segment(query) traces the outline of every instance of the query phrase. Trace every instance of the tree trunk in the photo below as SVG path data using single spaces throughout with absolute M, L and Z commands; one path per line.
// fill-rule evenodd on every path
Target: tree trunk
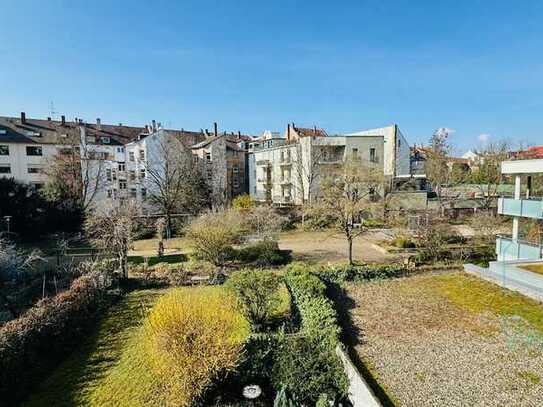
M 350 236 L 347 237 L 348 243 L 348 257 L 349 265 L 352 266 L 354 265 L 353 258 L 353 238 Z

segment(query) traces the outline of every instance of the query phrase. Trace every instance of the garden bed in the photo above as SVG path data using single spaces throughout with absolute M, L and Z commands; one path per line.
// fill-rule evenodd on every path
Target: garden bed
M 501 405 L 534 406 L 543 404 L 543 306 L 538 302 L 463 273 L 454 272 L 364 283 L 349 283 L 346 287 L 347 297 L 344 302 L 350 305 L 350 329 L 352 344 L 360 362 L 388 397 L 390 404 L 406 406 L 428 406 Z

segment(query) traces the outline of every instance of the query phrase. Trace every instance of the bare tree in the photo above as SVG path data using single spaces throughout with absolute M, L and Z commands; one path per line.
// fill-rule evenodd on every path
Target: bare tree
M 68 138 L 60 144 L 57 152 L 48 162 L 43 172 L 47 175 L 47 182 L 44 189 L 44 193 L 49 200 L 61 203 L 64 208 L 85 211 L 91 207 L 98 192 L 102 189 L 105 182 L 104 175 L 104 161 L 107 157 L 106 153 L 97 151 L 86 143 L 80 143 L 76 138 Z
M 296 144 L 295 151 L 296 155 L 293 166 L 296 182 L 292 184 L 301 198 L 302 224 L 304 224 L 306 207 L 312 205 L 314 198 L 315 189 L 321 177 L 321 166 L 324 154 L 323 149 L 314 145 L 310 139 L 306 152 L 302 143 L 299 139 Z
M 483 148 L 476 152 L 479 157 L 477 167 L 472 173 L 472 181 L 480 191 L 483 198 L 483 208 L 487 210 L 492 207 L 492 203 L 496 200 L 498 193 L 498 188 L 502 181 L 501 167 L 501 163 L 508 159 L 510 149 L 507 142 L 497 142 L 495 143 L 489 143 Z
M 137 218 L 138 212 L 136 207 L 131 204 L 118 207 L 104 208 L 99 211 L 94 211 L 88 214 L 85 224 L 85 232 L 92 244 L 103 251 L 103 253 L 112 255 L 117 259 L 119 270 L 124 278 L 128 278 L 128 252 L 133 241 L 134 234 L 137 224 Z
M 333 217 L 335 230 L 340 233 L 346 238 L 348 246 L 348 256 L 349 264 L 353 264 L 353 240 L 365 231 L 363 219 L 375 210 L 375 203 L 384 187 L 384 177 L 381 169 L 376 166 L 368 166 L 360 160 L 349 160 L 343 164 L 338 174 L 326 177 L 321 184 L 322 197 L 316 205 L 316 210 L 324 216 Z
M 450 172 L 448 167 L 447 158 L 450 153 L 450 147 L 448 143 L 448 138 L 451 132 L 447 129 L 442 128 L 435 131 L 430 140 L 430 144 L 427 150 L 426 169 L 426 175 L 437 195 L 441 205 L 442 191 L 442 187 L 448 183 L 449 181 Z
M 179 139 L 165 133 L 150 150 L 145 165 L 147 176 L 147 183 L 149 195 L 149 201 L 165 216 L 167 235 L 170 236 L 172 227 L 172 215 L 180 211 L 185 213 L 196 214 L 209 203 L 208 189 L 201 169 L 192 153 Z

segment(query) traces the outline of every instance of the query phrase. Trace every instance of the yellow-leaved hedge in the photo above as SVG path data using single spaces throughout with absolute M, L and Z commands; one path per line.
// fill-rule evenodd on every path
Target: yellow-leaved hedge
M 250 324 L 239 311 L 236 298 L 221 287 L 201 287 L 199 288 L 180 288 L 172 290 L 161 298 L 152 309 L 143 327 L 145 351 L 151 369 L 156 377 L 166 404 L 183 407 L 192 405 L 194 400 L 200 396 L 220 375 L 235 368 L 241 360 L 243 353 L 243 346 L 248 337 L 250 330 Z

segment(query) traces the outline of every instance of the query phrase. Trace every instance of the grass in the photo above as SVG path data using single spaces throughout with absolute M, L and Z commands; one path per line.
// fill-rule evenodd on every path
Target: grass
M 424 278 L 418 281 L 419 286 L 424 288 L 429 293 L 437 294 L 447 299 L 453 303 L 476 314 L 490 312 L 502 317 L 520 317 L 526 321 L 535 329 L 543 334 L 543 308 L 540 303 L 513 291 L 507 290 L 473 276 L 463 274 L 451 273 Z
M 148 310 L 159 296 L 163 294 L 164 290 L 141 290 L 129 293 L 117 304 L 111 308 L 100 323 L 95 333 L 84 341 L 78 349 L 43 382 L 23 405 L 28 407 L 39 406 L 72 406 L 76 405 L 95 406 L 120 405 L 125 406 L 134 405 L 128 397 L 125 404 L 118 404 L 108 400 L 103 390 L 109 387 L 110 373 L 116 369 L 122 369 L 128 359 L 136 364 L 140 363 L 137 353 L 134 353 L 135 345 L 139 339 L 133 335 L 134 331 L 141 322 Z M 148 370 L 143 369 L 130 372 L 130 380 L 126 381 L 127 386 L 133 381 L 140 383 L 147 383 L 136 379 L 142 375 L 144 379 L 148 379 Z M 127 388 L 127 395 L 132 396 Z
M 183 237 L 177 237 L 179 238 L 164 239 L 164 248 L 172 250 L 186 251 L 189 245 L 189 240 Z M 136 251 L 156 251 L 158 246 L 158 239 L 146 239 L 135 241 L 133 244 L 133 249 Z
M 184 254 L 175 254 L 173 255 L 164 255 L 160 258 L 156 256 L 130 256 L 127 263 L 131 264 L 136 265 L 144 263 L 146 257 L 147 257 L 149 267 L 159 263 L 163 263 L 174 264 L 184 262 L 188 260 L 187 256 Z
M 519 268 L 527 270 L 538 274 L 543 275 L 543 264 L 529 264 L 525 265 L 519 266 Z

